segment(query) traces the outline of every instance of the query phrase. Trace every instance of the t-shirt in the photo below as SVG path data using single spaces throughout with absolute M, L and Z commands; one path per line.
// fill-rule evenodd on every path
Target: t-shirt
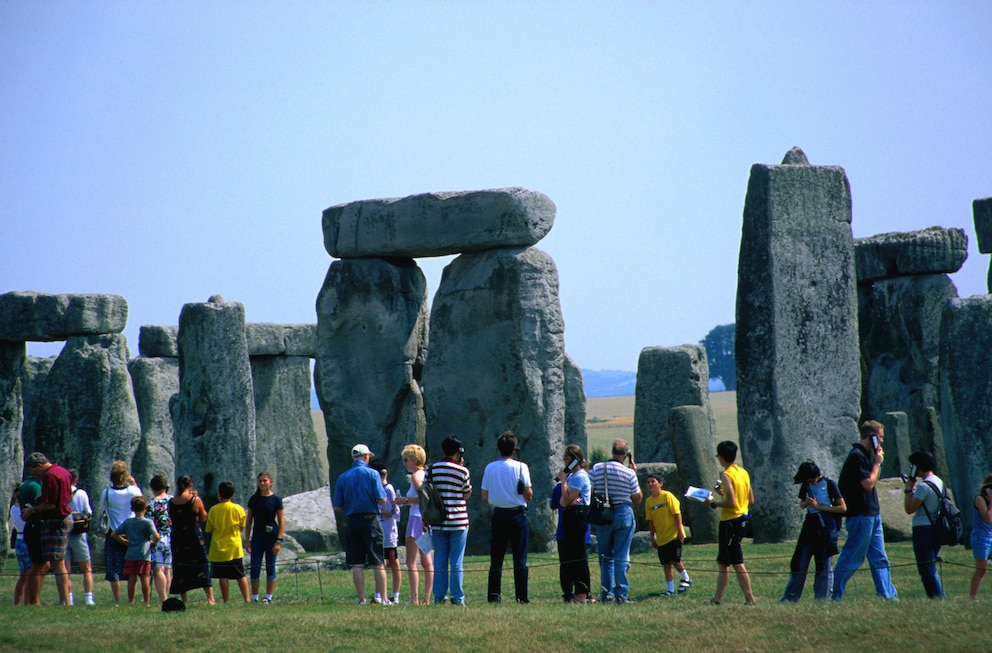
M 274 537 L 278 534 L 277 513 L 283 509 L 283 501 L 278 495 L 272 494 L 265 496 L 255 493 L 248 500 L 247 507 L 252 513 L 252 524 L 251 537 L 253 541 L 266 539 L 268 537 Z
M 153 521 L 160 536 L 164 538 L 171 535 L 172 522 L 168 510 L 169 502 L 173 495 L 166 494 L 161 497 L 149 500 L 146 516 Z
M 19 499 L 22 511 L 36 504 L 41 495 L 41 483 L 35 477 L 30 477 L 23 482 L 20 490 Z
M 877 488 L 865 491 L 861 484 L 862 480 L 870 477 L 874 462 L 873 455 L 857 442 L 852 448 L 845 462 L 838 480 L 839 487 L 847 508 L 846 515 L 850 517 L 855 516 L 873 516 L 880 515 Z
M 922 503 L 913 514 L 911 526 L 932 526 L 931 518 L 935 518 L 938 513 L 944 487 L 943 481 L 935 473 L 924 479 L 918 479 L 912 494 L 914 498 L 920 499 Z M 940 494 L 936 493 L 926 482 L 932 483 L 937 489 Z M 929 518 L 926 512 L 929 511 Z
M 70 473 L 64 468 L 58 465 L 52 464 L 42 477 L 42 494 L 41 503 L 54 505 L 55 507 L 45 512 L 44 518 L 65 518 L 71 513 L 69 506 L 72 493 L 72 481 Z
M 723 507 L 720 512 L 720 521 L 726 521 L 734 519 L 748 513 L 751 487 L 749 474 L 746 470 L 735 463 L 726 468 L 724 472 L 727 476 L 731 484 L 734 496 L 735 505 L 731 507 Z
M 469 525 L 465 493 L 472 490 L 469 468 L 449 460 L 445 459 L 432 465 L 427 472 L 426 478 L 433 483 L 439 494 L 447 512 L 447 519 L 439 526 L 432 527 L 436 530 L 451 531 L 467 529 Z
M 525 488 L 531 487 L 529 469 L 527 465 L 519 461 L 502 458 L 488 464 L 484 470 L 481 488 L 488 493 L 488 503 L 499 508 L 514 508 L 526 506 L 526 502 L 522 494 L 517 493 L 518 481 L 522 481 Z
M 396 494 L 395 490 L 391 484 L 387 483 L 384 486 L 387 500 L 380 513 L 380 520 L 384 537 L 383 544 L 384 548 L 393 548 L 398 546 L 398 533 L 397 520 L 400 515 L 400 509 L 396 502 Z M 383 516 L 383 512 L 388 512 L 389 516 Z
M 661 546 L 677 538 L 678 534 L 678 527 L 675 516 L 681 514 L 680 503 L 673 493 L 662 489 L 657 497 L 648 495 L 645 500 L 645 513 L 647 520 L 654 525 L 657 545 Z
M 231 501 L 223 501 L 216 504 L 209 510 L 205 531 L 212 534 L 208 556 L 209 562 L 225 562 L 244 558 L 241 534 L 246 524 L 246 513 L 243 507 Z
M 155 526 L 151 519 L 144 517 L 133 517 L 125 520 L 115 532 L 129 540 L 124 560 L 136 560 L 151 561 L 150 541 L 156 532 Z

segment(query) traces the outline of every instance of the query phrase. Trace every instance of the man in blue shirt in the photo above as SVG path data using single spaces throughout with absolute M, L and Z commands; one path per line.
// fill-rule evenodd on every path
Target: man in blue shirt
M 333 498 L 333 507 L 336 512 L 345 514 L 347 518 L 346 551 L 346 563 L 352 567 L 353 580 L 360 604 L 366 604 L 365 593 L 364 567 L 366 563 L 373 567 L 375 576 L 375 595 L 372 602 L 382 605 L 392 605 L 386 596 L 386 577 L 383 555 L 383 533 L 379 519 L 381 508 L 386 502 L 386 497 L 379 473 L 368 466 L 373 454 L 365 444 L 356 444 L 352 450 L 353 465 L 350 469 L 339 476 L 336 482 Z

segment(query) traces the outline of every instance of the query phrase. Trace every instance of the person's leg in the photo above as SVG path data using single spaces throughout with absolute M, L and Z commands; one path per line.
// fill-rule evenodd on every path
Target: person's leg
M 629 592 L 629 584 L 627 575 L 630 564 L 630 549 L 635 530 L 635 525 L 632 507 L 625 504 L 615 512 L 615 523 L 619 526 L 613 543 L 614 595 L 616 599 L 627 599 Z M 619 523 L 616 521 L 619 515 Z
M 613 523 L 596 526 L 597 544 L 601 577 L 601 602 L 611 601 L 613 597 L 614 575 L 614 570 L 612 556 L 614 533 L 614 528 Z
M 528 582 L 529 572 L 527 563 L 529 540 L 529 529 L 526 511 L 519 511 L 513 515 L 510 532 L 510 542 L 514 564 L 514 575 L 515 597 L 518 602 L 529 603 L 528 592 Z
M 718 564 L 717 585 L 715 594 L 713 600 L 713 602 L 718 604 L 722 602 L 729 580 L 729 565 L 722 564 Z
M 83 579 L 83 585 L 84 593 L 88 596 L 92 596 L 92 594 L 94 589 L 92 567 L 92 560 L 80 560 L 79 564 Z
M 387 595 L 387 577 L 384 564 L 379 564 L 373 567 L 374 571 L 374 582 L 376 594 L 383 598 L 383 600 L 388 600 Z
M 430 604 L 430 596 L 434 580 L 434 569 L 433 552 L 425 553 L 421 551 L 419 554 L 420 563 L 424 571 L 424 593 L 423 604 Z
M 806 580 L 811 555 L 811 548 L 801 537 L 797 543 L 790 564 L 790 573 L 788 581 L 781 600 L 783 602 L 798 602 L 801 598 Z M 819 582 L 817 578 L 814 583 Z
M 398 555 L 389 560 L 389 565 L 391 572 L 391 578 L 392 596 L 399 598 L 398 597 L 400 593 L 402 581 L 402 571 Z
M 987 559 L 975 559 L 975 571 L 972 577 L 970 585 L 970 599 L 977 599 L 981 582 L 987 571 Z
M 50 563 L 50 567 L 55 576 L 55 580 L 59 597 L 59 605 L 69 605 L 69 596 L 71 589 L 71 582 L 67 567 L 64 560 L 55 560 Z
M 872 527 L 871 518 L 860 515 L 846 517 L 847 539 L 838 557 L 834 572 L 834 578 L 831 598 L 838 601 L 843 599 L 848 581 L 862 564 L 869 549 Z
M 743 562 L 734 565 L 735 573 L 745 599 L 746 604 L 753 605 L 755 601 L 753 593 L 749 574 Z
M 40 605 L 40 598 L 44 577 L 47 572 L 49 567 L 48 563 L 44 562 L 39 563 L 33 562 L 28 576 L 27 597 L 26 605 Z
M 249 582 L 247 576 L 240 576 L 237 580 L 238 585 L 245 603 L 250 603 Z
M 208 585 L 203 588 L 204 590 L 208 605 L 216 605 L 212 585 Z M 183 599 L 185 603 L 185 595 L 183 595 Z
M 138 580 L 138 574 L 134 573 L 129 575 L 127 583 L 127 595 L 129 604 L 133 604 L 135 596 L 136 591 L 136 587 Z
M 408 584 L 410 588 L 410 603 L 417 606 L 420 602 L 419 593 L 419 573 L 417 568 L 418 560 L 420 556 L 419 547 L 417 547 L 415 538 L 411 537 L 407 537 L 405 541 L 406 560 L 408 575 Z M 424 585 L 429 588 L 429 585 Z
M 266 598 L 271 600 L 275 589 L 277 577 L 277 554 L 273 551 L 274 543 L 270 542 L 265 552 L 266 586 Z M 253 592 L 257 593 L 257 587 Z
M 832 579 L 831 556 L 827 554 L 827 544 L 822 544 L 814 550 L 815 571 L 814 582 L 814 598 L 818 600 L 823 600 L 829 598 L 829 593 Z
M 488 587 L 487 602 L 501 602 L 501 575 L 511 526 L 505 510 L 497 508 L 493 511 L 491 522 L 490 557 L 490 563 L 488 577 Z
M 151 589 L 151 582 L 150 575 L 146 574 L 141 574 L 140 579 L 142 593 L 142 597 L 145 605 L 150 607 Z
M 918 570 L 926 593 L 929 598 L 945 598 L 941 582 L 937 574 L 936 561 L 939 551 L 934 538 L 932 526 L 917 526 L 912 528 L 912 538 L 913 548 Z
M 892 583 L 889 562 L 885 552 L 881 517 L 877 515 L 870 518 L 870 534 L 867 555 L 876 592 L 880 597 L 888 600 L 897 599 L 897 592 Z
M 465 595 L 463 587 L 463 563 L 467 539 L 468 528 L 451 532 L 451 544 L 449 553 L 451 568 L 450 581 L 451 595 L 453 604 L 463 604 L 465 600 Z
M 363 602 L 366 601 L 365 592 L 364 569 L 364 565 L 352 565 L 352 574 L 353 582 L 359 602 Z
M 439 603 L 443 602 L 448 592 L 449 582 L 449 561 L 451 545 L 450 531 L 442 531 L 434 528 L 432 535 L 434 550 L 434 563 L 435 570 L 434 581 L 431 587 L 434 597 L 434 602 Z

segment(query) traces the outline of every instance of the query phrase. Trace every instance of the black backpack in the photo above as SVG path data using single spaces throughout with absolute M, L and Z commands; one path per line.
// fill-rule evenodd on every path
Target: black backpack
M 963 520 L 959 510 L 947 495 L 946 484 L 943 491 L 938 491 L 937 487 L 931 482 L 924 480 L 923 482 L 927 484 L 939 498 L 938 509 L 936 515 L 931 515 L 924 504 L 922 506 L 934 529 L 935 542 L 940 545 L 954 546 L 960 543 L 963 532 Z
M 420 511 L 424 524 L 431 526 L 441 526 L 447 518 L 447 510 L 439 493 L 432 480 L 432 466 L 428 468 L 423 482 L 417 490 Z

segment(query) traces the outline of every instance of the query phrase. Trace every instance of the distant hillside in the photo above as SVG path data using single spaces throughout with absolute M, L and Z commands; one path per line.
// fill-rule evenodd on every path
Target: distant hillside
M 586 398 L 592 398 L 618 396 L 634 396 L 636 385 L 636 372 L 612 370 L 590 370 L 582 369 Z

